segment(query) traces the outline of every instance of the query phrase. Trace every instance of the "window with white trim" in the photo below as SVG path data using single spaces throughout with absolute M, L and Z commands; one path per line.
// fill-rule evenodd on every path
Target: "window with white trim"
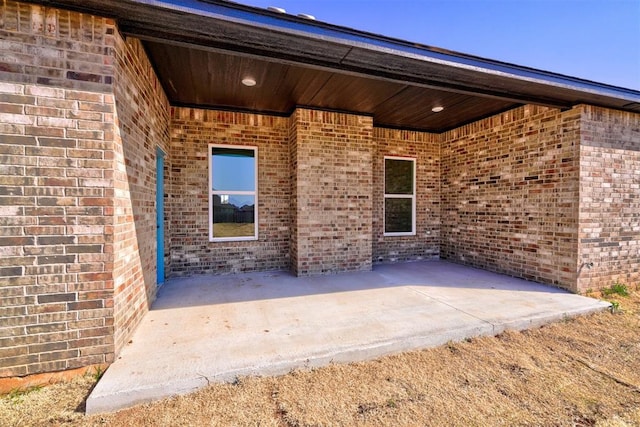
M 209 211 L 210 241 L 221 241 L 256 240 L 258 235 L 257 188 L 257 148 L 253 147 L 222 145 L 209 144 Z
M 384 159 L 384 236 L 400 236 L 415 235 L 416 223 L 415 168 L 415 159 L 409 158 L 386 156 Z

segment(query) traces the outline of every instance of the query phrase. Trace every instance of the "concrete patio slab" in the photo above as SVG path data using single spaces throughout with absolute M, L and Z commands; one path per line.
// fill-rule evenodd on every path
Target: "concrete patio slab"
M 523 329 L 571 316 L 607 309 L 608 304 L 551 287 L 442 261 L 428 261 L 377 266 L 369 272 L 298 278 L 286 272 L 272 272 L 219 276 L 199 276 L 169 280 L 161 289 L 157 300 L 136 331 L 132 340 L 105 373 L 86 402 L 87 414 L 111 411 L 176 394 L 191 392 L 212 382 L 231 381 L 238 376 L 282 374 L 296 368 L 370 359 L 397 352 L 430 347 L 475 336 L 496 334 L 506 329 Z

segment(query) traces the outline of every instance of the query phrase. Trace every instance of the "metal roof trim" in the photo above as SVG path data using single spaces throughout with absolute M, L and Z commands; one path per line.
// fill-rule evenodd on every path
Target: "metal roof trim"
M 319 21 L 312 21 L 292 15 L 273 12 L 264 9 L 229 2 L 193 0 L 133 0 L 138 3 L 203 16 L 235 23 L 328 42 L 410 59 L 438 64 L 506 78 L 536 83 L 603 96 L 607 96 L 634 102 L 640 102 L 640 91 L 629 89 L 541 70 L 440 49 L 436 51 L 432 47 L 413 44 L 409 42 L 326 23 Z M 341 61 L 348 60 L 349 53 Z

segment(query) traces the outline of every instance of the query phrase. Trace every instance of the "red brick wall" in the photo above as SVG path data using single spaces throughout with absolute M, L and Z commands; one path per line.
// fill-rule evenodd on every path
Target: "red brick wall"
M 137 39 L 129 38 L 125 40 L 117 32 L 116 36 L 115 81 L 114 89 L 116 110 L 115 115 L 117 128 L 114 137 L 114 261 L 113 277 L 114 281 L 114 304 L 115 346 L 116 354 L 127 341 L 155 298 L 157 277 L 156 216 L 156 150 L 159 146 L 165 153 L 169 153 L 169 103 L 141 44 Z M 168 176 L 170 157 L 166 156 L 165 180 Z M 165 229 L 167 245 L 170 233 Z M 168 257 L 170 251 L 164 250 Z
M 640 283 L 640 115 L 590 106 L 581 106 L 578 110 L 582 112 L 580 158 L 580 194 L 579 235 L 580 241 L 578 290 L 583 291 L 611 286 L 617 281 L 628 285 Z M 593 263 L 593 268 L 587 268 L 587 263 Z
M 542 107 L 525 106 L 445 133 L 442 138 L 442 204 L 441 257 L 447 259 L 502 273 L 573 289 L 576 285 L 578 222 L 579 148 L 580 140 L 580 109 L 563 112 Z
M 171 160 L 171 173 L 168 184 L 172 214 L 170 230 L 171 236 L 171 275 L 181 275 L 212 273 L 226 273 L 289 268 L 290 208 L 289 135 L 289 118 L 251 114 L 172 107 L 170 156 Z M 258 241 L 221 242 L 209 242 L 208 172 L 208 143 L 252 146 L 258 148 Z
M 373 165 L 373 262 L 389 262 L 439 258 L 440 249 L 440 135 L 421 132 L 380 128 L 374 128 L 375 155 Z M 416 236 L 384 236 L 384 156 L 396 156 L 416 158 Z
M 110 93 L 113 73 L 114 24 L 111 20 L 4 0 L 0 5 L 0 171 L 0 377 L 21 375 L 74 368 L 113 360 L 113 284 L 111 272 L 113 260 L 112 177 L 113 97 Z
M 296 235 L 296 264 L 292 265 L 292 270 L 299 275 L 358 270 L 370 270 L 372 262 L 372 198 L 373 123 L 371 117 L 315 110 L 298 109 L 292 118 L 295 122 L 295 156 L 293 173 L 296 177 L 295 186 L 295 204 L 292 210 L 296 218 L 296 227 L 293 231 Z

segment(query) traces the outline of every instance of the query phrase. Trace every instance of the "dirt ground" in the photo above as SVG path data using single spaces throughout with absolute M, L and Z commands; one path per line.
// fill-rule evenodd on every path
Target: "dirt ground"
M 59 384 L 24 392 L 14 392 L 0 398 L 0 426 L 48 425 L 109 426 L 373 426 L 385 425 L 402 426 L 518 426 L 640 426 L 640 291 L 636 285 L 629 297 L 610 295 L 605 299 L 619 303 L 619 311 L 614 314 L 607 312 L 571 319 L 529 331 L 504 333 L 496 337 L 479 338 L 431 349 L 406 353 L 366 362 L 295 372 L 275 378 L 243 378 L 233 384 L 217 384 L 189 395 L 171 398 L 109 414 L 87 416 L 83 414 L 84 402 L 95 380 L 88 376 L 66 384 Z

